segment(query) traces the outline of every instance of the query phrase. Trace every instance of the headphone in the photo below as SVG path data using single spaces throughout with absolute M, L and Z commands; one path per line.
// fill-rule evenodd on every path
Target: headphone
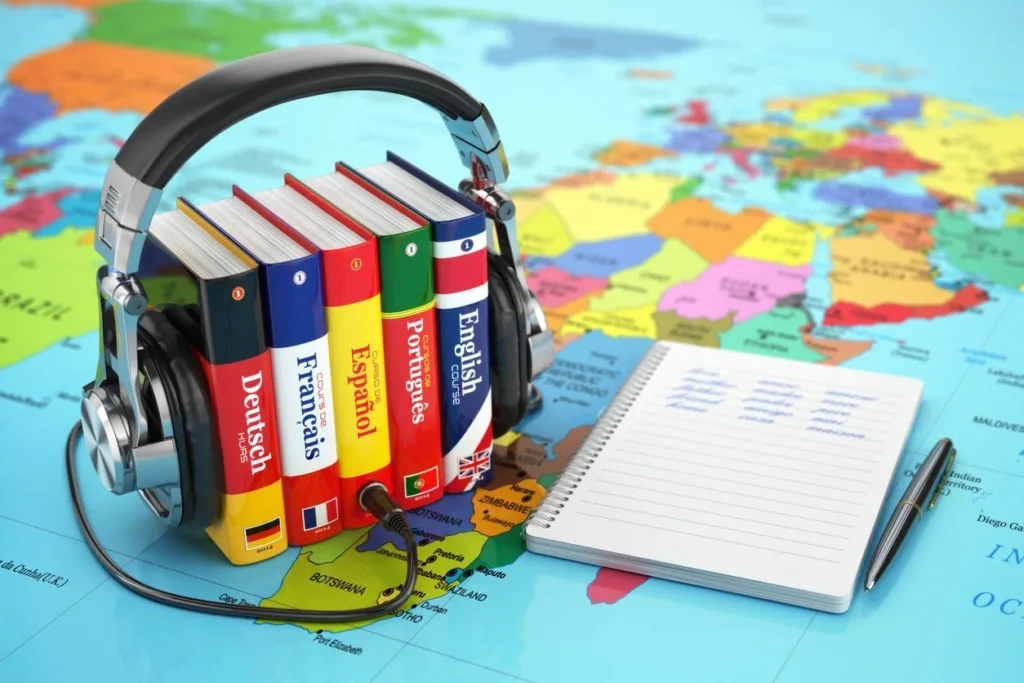
M 196 323 L 183 308 L 152 309 L 137 275 L 143 245 L 164 187 L 193 154 L 232 124 L 278 104 L 314 95 L 352 90 L 384 91 L 413 98 L 438 110 L 471 177 L 459 182 L 459 191 L 481 207 L 494 226 L 494 237 L 488 230 L 489 344 L 494 438 L 500 437 L 543 400 L 533 381 L 554 363 L 554 343 L 541 306 L 529 288 L 520 261 L 513 200 L 498 186 L 508 178 L 508 163 L 496 127 L 486 107 L 450 79 L 420 63 L 393 53 L 360 46 L 322 45 L 284 49 L 252 56 L 218 67 L 177 90 L 148 114 L 124 143 L 108 169 L 101 192 L 94 246 L 105 261 L 96 274 L 100 314 L 100 356 L 95 380 L 84 387 L 80 419 L 69 434 L 65 455 L 73 505 L 86 539 L 98 560 L 117 581 L 143 597 L 173 606 L 232 616 L 307 621 L 352 621 L 380 616 L 400 606 L 412 593 L 416 574 L 416 545 L 404 517 L 380 483 L 369 483 L 360 493 L 360 504 L 407 541 L 407 574 L 404 586 L 392 599 L 364 609 L 329 612 L 222 604 L 168 593 L 142 583 L 122 571 L 102 549 L 84 515 L 73 462 L 75 438 L 83 434 L 92 464 L 104 487 L 117 495 L 137 491 L 150 509 L 166 526 L 201 530 L 219 516 L 221 463 L 206 378 L 188 343 L 188 329 Z

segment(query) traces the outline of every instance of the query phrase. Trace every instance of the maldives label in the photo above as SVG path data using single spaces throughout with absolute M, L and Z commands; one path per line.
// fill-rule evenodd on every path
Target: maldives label
M 279 418 L 279 434 L 282 457 L 281 473 L 288 477 L 306 475 L 329 467 L 333 469 L 337 462 L 330 355 L 326 335 L 316 340 L 290 347 L 270 349 L 275 389 L 276 407 Z
M 443 492 L 441 488 L 414 496 L 405 495 L 405 476 L 424 472 L 430 468 L 442 466 L 438 388 L 435 376 L 436 355 L 435 340 L 435 308 L 432 304 L 398 317 L 383 318 L 385 353 L 388 360 L 387 381 L 389 385 L 388 400 L 388 411 L 391 430 L 391 461 L 394 486 L 391 492 L 397 496 L 397 503 L 407 509 L 411 504 L 424 505 L 439 498 Z
M 441 385 L 441 432 L 445 491 L 453 493 L 463 492 L 489 480 L 492 472 L 490 467 L 492 411 L 489 364 L 487 302 L 485 289 L 483 299 L 448 309 L 438 308 L 437 317 Z M 460 468 L 458 461 L 472 458 L 475 463 L 479 460 L 479 476 L 471 476 L 467 467 Z
M 216 421 L 224 470 L 225 494 L 237 494 L 254 491 L 279 482 L 281 478 L 281 464 L 274 395 L 274 384 L 269 351 L 252 358 L 228 364 L 209 364 L 198 354 L 210 385 L 214 416 Z

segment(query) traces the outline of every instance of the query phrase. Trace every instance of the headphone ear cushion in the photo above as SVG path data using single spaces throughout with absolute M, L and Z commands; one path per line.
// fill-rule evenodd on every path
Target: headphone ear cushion
M 524 336 L 526 313 L 525 307 L 518 295 L 518 281 L 514 272 L 498 255 L 488 251 L 488 309 L 491 385 L 492 389 L 492 436 L 497 438 L 505 434 L 525 415 L 529 394 L 529 342 Z
M 178 457 L 182 503 L 181 528 L 204 529 L 215 520 L 220 511 L 220 494 L 223 489 L 223 475 L 215 428 L 211 414 L 211 400 L 204 373 L 186 333 L 178 327 L 178 323 L 190 324 L 191 317 L 180 307 L 170 305 L 163 311 L 148 310 L 139 320 L 138 331 L 139 338 L 159 374 L 166 392 Z

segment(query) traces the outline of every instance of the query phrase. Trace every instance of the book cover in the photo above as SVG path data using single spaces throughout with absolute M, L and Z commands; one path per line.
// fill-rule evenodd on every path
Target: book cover
M 287 546 L 278 432 L 270 354 L 263 328 L 263 313 L 257 264 L 207 223 L 184 200 L 178 199 L 177 209 L 251 267 L 241 274 L 214 279 L 196 278 L 194 274 L 173 276 L 194 281 L 194 289 L 178 283 L 177 292 L 194 292 L 195 300 L 183 303 L 197 322 L 188 340 L 201 364 L 209 385 L 223 468 L 224 489 L 221 496 L 221 513 L 205 531 L 229 561 L 237 565 L 251 564 L 281 554 Z
M 416 211 L 425 214 L 431 223 L 433 264 L 439 368 L 438 374 L 445 492 L 460 494 L 492 479 L 491 459 L 493 447 L 488 307 L 487 220 L 482 208 L 429 174 L 393 153 L 388 152 L 386 161 L 465 208 L 469 215 L 457 218 L 438 218 L 400 183 L 389 182 L 376 175 L 367 180 Z
M 388 408 L 390 401 L 381 312 L 381 299 L 376 236 L 348 217 L 292 175 L 285 174 L 285 183 L 332 218 L 363 237 L 365 241 L 359 244 L 321 251 L 328 341 L 334 390 L 343 525 L 345 529 L 362 527 L 375 523 L 375 518 L 358 505 L 357 494 L 362 487 L 373 480 L 382 483 L 393 494 Z
M 365 181 L 353 169 L 338 161 L 336 171 L 422 225 L 419 229 L 400 234 L 377 235 L 381 298 L 381 311 L 385 356 L 388 366 L 388 413 L 391 432 L 392 494 L 403 509 L 413 509 L 437 501 L 443 494 L 439 404 L 437 374 L 437 347 L 431 242 L 429 222 Z
M 234 244 L 258 263 L 264 314 L 265 333 L 270 352 L 280 446 L 283 492 L 289 545 L 307 545 L 329 538 L 342 529 L 339 511 L 339 489 L 332 386 L 324 307 L 319 253 L 314 245 L 284 229 L 281 221 L 240 188 L 233 185 L 232 195 L 269 223 L 269 229 L 281 230 L 307 250 L 308 255 L 281 262 L 263 262 L 235 239 Z M 230 239 L 230 235 L 200 207 L 195 210 Z

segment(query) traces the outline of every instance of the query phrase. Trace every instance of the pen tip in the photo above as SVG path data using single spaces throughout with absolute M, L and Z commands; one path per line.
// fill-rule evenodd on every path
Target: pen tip
M 865 584 L 864 590 L 866 594 L 868 592 L 873 588 L 874 584 L 875 586 L 875 581 L 873 580 L 868 580 Z

